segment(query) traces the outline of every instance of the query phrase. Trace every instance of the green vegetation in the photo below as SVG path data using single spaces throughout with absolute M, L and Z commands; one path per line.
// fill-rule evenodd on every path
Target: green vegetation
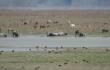
M 47 51 L 41 51 L 43 52 L 35 51 L 19 52 L 2 52 L 0 55 L 0 64 L 1 68 L 3 66 L 9 68 L 15 68 L 15 70 L 16 70 L 18 66 L 18 70 L 22 65 L 25 68 L 30 68 L 28 69 L 22 69 L 24 70 L 28 70 L 34 68 L 35 68 L 35 66 L 39 66 L 42 67 L 37 70 L 48 70 L 50 68 L 53 70 L 57 69 L 60 70 L 61 67 L 62 69 L 66 67 L 62 67 L 65 65 L 68 67 L 64 70 L 67 70 L 67 68 L 71 70 L 75 68 L 77 70 L 87 70 L 89 66 L 90 67 L 93 68 L 89 70 L 93 70 L 92 69 L 94 70 L 94 68 L 99 68 L 95 70 L 104 70 L 104 68 L 108 68 L 105 70 L 109 70 L 110 66 L 109 68 L 110 62 L 110 51 L 103 48 L 103 49 L 98 48 L 96 49 L 85 49 L 77 48 L 75 49 L 67 49 L 61 50 L 51 51 L 51 53 L 50 53 Z M 82 67 L 82 69 L 78 69 L 80 68 Z M 2 68 L 0 69 L 1 70 L 2 70 Z M 32 69 L 34 70 L 36 69 Z M 74 67 L 75 66 L 77 67 Z

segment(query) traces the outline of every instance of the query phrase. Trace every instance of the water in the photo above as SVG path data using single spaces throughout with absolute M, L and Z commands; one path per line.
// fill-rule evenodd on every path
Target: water
M 43 46 L 52 47 L 62 47 L 60 46 L 67 47 L 84 47 L 82 46 L 89 47 L 110 47 L 110 37 L 52 37 L 40 36 L 36 36 L 33 35 L 29 36 L 22 36 L 18 38 L 10 38 L 12 37 L 6 38 L 0 38 L 0 48 L 1 50 L 6 49 L 4 50 L 9 49 L 13 49 L 24 50 L 22 49 L 27 50 L 27 48 L 34 48 L 34 50 L 36 46 L 45 47 Z

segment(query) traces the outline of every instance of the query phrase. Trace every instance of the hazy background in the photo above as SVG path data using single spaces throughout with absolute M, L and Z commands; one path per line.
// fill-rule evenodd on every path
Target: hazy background
M 0 0 L 0 8 L 23 8 L 38 9 L 110 9 L 110 0 Z

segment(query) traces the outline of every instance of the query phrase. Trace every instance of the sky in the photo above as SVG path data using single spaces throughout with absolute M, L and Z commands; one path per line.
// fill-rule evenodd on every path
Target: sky
M 41 9 L 61 9 L 59 8 L 66 9 L 110 9 L 110 0 L 0 0 L 0 8 L 26 8 Z

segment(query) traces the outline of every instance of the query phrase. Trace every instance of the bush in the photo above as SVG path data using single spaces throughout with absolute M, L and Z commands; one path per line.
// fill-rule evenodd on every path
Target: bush
M 106 29 L 102 29 L 102 31 L 103 33 L 108 32 L 110 31 Z

